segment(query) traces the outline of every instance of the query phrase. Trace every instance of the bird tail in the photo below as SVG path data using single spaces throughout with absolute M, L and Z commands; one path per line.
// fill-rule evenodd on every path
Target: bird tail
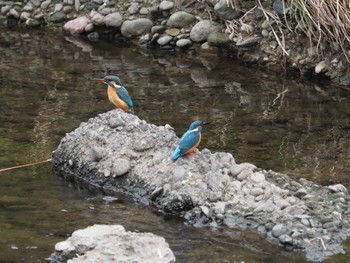
M 135 108 L 131 107 L 131 113 L 134 114 L 134 109 Z
M 171 156 L 171 158 L 170 156 L 171 160 L 175 161 L 178 157 L 179 159 L 180 153 L 180 149 L 181 148 L 177 147 L 174 152 Z

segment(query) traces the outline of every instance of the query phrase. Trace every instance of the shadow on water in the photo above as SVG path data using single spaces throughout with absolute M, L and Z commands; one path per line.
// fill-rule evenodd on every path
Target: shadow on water
M 0 165 L 4 167 L 31 162 L 48 158 L 63 136 L 75 128 L 83 121 L 113 108 L 107 101 L 105 87 L 88 80 L 94 77 L 101 77 L 107 74 L 117 74 L 128 88 L 135 105 L 136 113 L 140 118 L 159 125 L 171 124 L 180 136 L 194 117 L 214 121 L 213 125 L 206 127 L 201 145 L 215 151 L 230 151 L 238 162 L 251 162 L 263 168 L 286 173 L 295 178 L 304 177 L 320 183 L 340 182 L 348 187 L 349 123 L 349 91 L 326 83 L 312 83 L 302 80 L 273 75 L 247 68 L 234 61 L 206 54 L 188 55 L 182 53 L 172 54 L 122 46 L 117 43 L 89 43 L 47 32 L 30 31 L 8 32 L 4 29 L 0 34 L 0 111 Z M 303 255 L 286 251 L 253 232 L 225 228 L 213 229 L 188 227 L 181 219 L 159 214 L 154 208 L 137 204 L 128 197 L 122 196 L 111 202 L 100 193 L 94 193 L 67 183 L 52 175 L 50 164 L 2 173 L 0 185 L 0 262 L 42 262 L 51 254 L 56 243 L 66 238 L 73 231 L 96 223 L 121 224 L 128 230 L 154 233 L 165 237 L 180 262 L 305 262 Z M 346 262 L 347 255 L 331 257 L 328 262 Z

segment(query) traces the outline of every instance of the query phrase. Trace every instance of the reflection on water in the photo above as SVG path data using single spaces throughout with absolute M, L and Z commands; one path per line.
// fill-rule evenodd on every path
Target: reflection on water
M 4 29 L 0 34 L 0 154 L 0 166 L 4 167 L 31 162 L 48 158 L 64 134 L 74 129 L 81 122 L 113 108 L 107 101 L 105 86 L 90 82 L 90 78 L 101 77 L 107 74 L 117 74 L 127 87 L 133 99 L 136 113 L 140 118 L 159 125 L 171 124 L 180 136 L 194 117 L 214 122 L 203 131 L 202 147 L 207 147 L 214 151 L 227 151 L 232 153 L 238 162 L 251 162 L 263 168 L 287 173 L 295 178 L 304 177 L 321 183 L 340 182 L 348 186 L 349 127 L 349 91 L 323 83 L 313 83 L 271 75 L 241 66 L 237 62 L 205 54 L 192 55 L 172 54 L 126 47 L 118 43 L 89 43 L 47 32 L 8 32 Z M 282 262 L 305 262 L 302 255 L 288 252 L 267 242 L 257 234 L 251 232 L 225 229 L 196 229 L 173 217 L 163 217 L 151 208 L 136 204 L 122 195 L 114 203 L 107 203 L 100 193 L 92 193 L 67 184 L 51 174 L 50 164 L 0 174 L 0 262 L 14 262 L 43 261 L 52 251 L 55 243 L 64 239 L 74 230 L 96 223 L 122 224 L 130 231 L 150 231 L 165 237 L 174 251 L 179 262 Z M 345 262 L 347 255 L 332 257 L 329 262 Z

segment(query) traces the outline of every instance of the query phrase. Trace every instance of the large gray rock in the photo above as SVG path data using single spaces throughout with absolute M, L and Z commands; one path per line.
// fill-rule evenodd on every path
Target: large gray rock
M 69 180 L 88 182 L 99 186 L 109 193 L 125 192 L 146 203 L 152 203 L 165 212 L 176 213 L 187 211 L 185 217 L 189 223 L 197 225 L 210 224 L 215 225 L 224 224 L 230 227 L 249 228 L 264 233 L 269 239 L 279 244 L 305 251 L 308 259 L 321 262 L 325 257 L 337 253 L 342 253 L 342 240 L 350 235 L 350 197 L 343 185 L 320 186 L 302 178 L 297 182 L 282 174 L 264 171 L 249 163 L 237 164 L 230 153 L 212 153 L 207 149 L 197 153 L 195 157 L 183 156 L 174 162 L 169 158 L 179 141 L 170 125 L 156 126 L 141 120 L 136 116 L 119 110 L 113 110 L 81 124 L 76 130 L 63 138 L 53 156 L 54 170 L 60 175 Z M 319 243 L 311 241 L 324 236 L 328 237 L 323 240 L 326 250 Z M 306 194 L 300 195 L 301 190 Z M 206 83 L 211 79 L 206 79 Z
M 124 37 L 129 38 L 134 38 L 136 37 L 144 34 L 150 32 L 151 29 L 153 25 L 153 23 L 150 19 L 144 18 L 137 18 L 139 19 L 123 21 L 124 22 L 121 27 L 121 32 Z
M 199 22 L 192 28 L 190 35 L 191 40 L 195 42 L 203 42 L 207 41 L 208 36 L 211 32 L 218 31 L 219 29 L 219 25 L 216 23 L 210 20 L 203 20 Z
M 94 225 L 83 229 L 75 231 L 67 240 L 60 242 L 55 245 L 55 252 L 51 257 L 51 262 L 69 262 L 73 263 L 100 262 L 136 262 L 155 263 L 153 262 L 166 263 L 175 262 L 175 258 L 168 244 L 163 238 L 150 233 L 138 233 L 127 231 L 120 225 Z
M 180 28 L 184 28 L 188 27 L 193 24 L 195 20 L 195 16 L 186 12 L 182 11 L 177 11 L 179 12 L 176 12 L 169 17 L 167 24 L 167 26 L 171 27 Z

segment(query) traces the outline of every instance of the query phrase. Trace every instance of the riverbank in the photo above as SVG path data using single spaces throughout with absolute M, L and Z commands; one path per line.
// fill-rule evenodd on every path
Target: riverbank
M 278 21 L 281 21 L 281 6 L 275 3 L 280 1 L 252 2 L 241 3 L 239 10 L 227 0 L 201 2 L 191 1 L 135 1 L 131 3 L 127 1 L 77 0 L 51 1 L 30 0 L 26 3 L 9 1 L 0 1 L 0 17 L 6 26 L 10 26 L 19 21 L 29 28 L 45 26 L 59 28 L 68 34 L 78 35 L 91 41 L 97 41 L 101 39 L 120 40 L 127 41 L 148 48 L 160 48 L 164 50 L 195 53 L 202 52 L 234 57 L 245 63 L 275 71 L 283 72 L 292 70 L 298 72 L 302 75 L 310 75 L 329 78 L 335 82 L 344 85 L 350 85 L 349 62 L 341 51 L 331 46 L 323 46 L 320 55 L 320 49 L 315 46 L 310 46 L 309 39 L 301 34 L 296 34 L 288 28 L 280 27 Z
M 75 181 L 98 188 L 109 194 L 121 192 L 131 195 L 141 203 L 155 205 L 164 212 L 179 215 L 194 226 L 209 226 L 216 227 L 222 225 L 254 230 L 264 235 L 271 241 L 292 249 L 304 251 L 309 260 L 318 262 L 331 255 L 343 252 L 342 241 L 350 235 L 349 210 L 348 204 L 350 199 L 346 188 L 341 185 L 320 186 L 304 179 L 295 181 L 284 175 L 260 169 L 249 163 L 237 164 L 230 153 L 212 153 L 207 149 L 198 152 L 196 158 L 184 157 L 173 163 L 169 158 L 178 140 L 171 126 L 157 126 L 147 123 L 135 116 L 118 110 L 112 110 L 88 121 L 64 137 L 53 156 L 54 165 L 56 173 L 68 180 Z

